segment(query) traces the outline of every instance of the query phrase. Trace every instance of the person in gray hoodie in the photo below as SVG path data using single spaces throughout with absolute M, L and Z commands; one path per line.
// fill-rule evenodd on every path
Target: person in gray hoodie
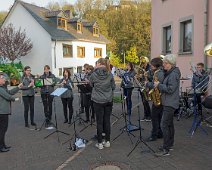
M 24 72 L 22 77 L 21 80 L 23 84 L 23 87 L 21 88 L 22 92 L 22 97 L 24 105 L 24 111 L 25 127 L 29 127 L 28 120 L 28 114 L 30 108 L 30 116 L 31 124 L 32 126 L 36 126 L 35 122 L 34 121 L 34 94 L 35 96 L 34 87 L 34 77 L 31 73 L 31 68 L 29 66 L 25 66 L 27 67 L 24 67 Z
M 174 115 L 175 110 L 179 107 L 179 95 L 180 79 L 181 75 L 180 71 L 178 67 L 176 67 L 176 59 L 175 55 L 171 54 L 164 56 L 163 63 L 163 67 L 165 72 L 164 77 L 164 79 L 162 83 L 158 82 L 154 82 L 154 86 L 159 88 L 159 89 L 161 93 L 161 97 L 163 108 L 163 113 L 161 123 L 161 125 L 163 133 L 163 145 L 164 146 L 160 147 L 159 146 L 160 152 L 156 153 L 157 156 L 165 156 L 170 155 L 169 150 L 173 148 L 174 142 L 174 125 L 173 121 Z
M 93 88 L 92 89 L 91 99 L 93 102 L 94 110 L 96 114 L 97 128 L 97 134 L 98 142 L 95 146 L 99 149 L 103 149 L 105 147 L 110 147 L 110 135 L 111 131 L 110 122 L 110 117 L 112 112 L 113 98 L 113 91 L 115 88 L 115 82 L 113 76 L 109 70 L 108 69 L 107 63 L 106 59 L 100 58 L 97 62 L 96 68 L 89 78 L 90 83 Z M 106 142 L 102 142 L 102 134 L 104 130 Z
M 15 101 L 15 97 L 11 95 L 13 95 L 16 94 L 22 86 L 22 83 L 18 85 L 18 87 L 11 89 L 13 90 L 8 90 L 7 88 L 6 81 L 6 77 L 5 73 L 4 73 L 0 71 L 0 152 L 8 152 L 10 148 L 11 147 L 6 146 L 5 141 L 5 135 L 8 128 L 8 123 L 9 119 L 8 115 L 12 114 L 11 113 L 11 102 L 13 102 Z

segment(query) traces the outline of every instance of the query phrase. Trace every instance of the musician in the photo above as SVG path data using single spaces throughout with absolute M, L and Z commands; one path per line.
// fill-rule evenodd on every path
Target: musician
M 147 57 L 142 56 L 141 58 L 140 56 L 140 69 L 142 70 L 143 74 L 141 78 L 141 82 L 146 81 L 147 78 L 148 80 L 151 76 L 149 60 Z M 140 93 L 142 101 L 144 108 L 144 117 L 140 120 L 143 121 L 147 121 L 147 122 L 151 121 L 151 112 L 149 104 L 148 99 L 147 100 L 143 93 Z M 149 81 L 151 81 L 150 79 Z
M 109 70 L 106 68 L 108 68 L 106 60 L 102 58 L 100 58 L 97 62 L 96 68 L 90 77 L 90 83 L 93 88 L 92 90 L 91 99 L 93 101 L 94 109 L 96 114 L 97 128 L 97 134 L 98 142 L 95 146 L 99 149 L 103 149 L 105 147 L 110 147 L 110 135 L 111 131 L 110 124 L 110 117 L 112 113 L 112 107 L 113 103 L 112 101 L 113 95 L 113 91 L 115 88 L 115 82 L 113 77 Z M 106 142 L 102 142 L 102 133 L 104 129 L 105 135 Z
M 128 115 L 131 115 L 132 104 L 131 95 L 132 97 L 132 92 L 134 88 L 134 85 L 133 80 L 136 74 L 135 69 L 134 71 L 134 67 L 132 63 L 128 63 L 127 66 L 127 72 L 125 73 L 121 83 L 121 87 L 123 88 L 124 92 L 124 96 L 126 97 L 127 107 L 127 111 Z
M 90 117 L 91 101 L 91 91 L 87 93 L 83 93 L 82 95 L 83 99 L 83 106 L 85 107 L 86 121 L 85 121 L 86 123 L 90 122 Z M 89 72 L 89 64 L 85 64 L 84 67 L 84 74 L 85 72 L 84 80 L 82 81 L 89 82 L 89 79 L 91 75 L 91 72 Z
M 160 124 L 161 124 L 162 113 L 163 111 L 163 107 L 160 103 L 160 105 L 156 105 L 153 101 L 152 108 L 152 112 L 151 110 L 152 116 L 151 114 L 152 122 L 152 128 L 151 135 L 148 140 L 149 141 L 154 141 L 158 139 L 156 138 L 162 138 L 163 136 L 163 135 Z M 154 77 L 155 75 L 161 84 L 164 78 L 164 72 L 162 67 L 163 65 L 163 61 L 159 58 L 154 58 L 150 61 L 151 71 L 149 72 L 153 72 L 151 74 L 152 76 L 151 81 L 150 81 L 146 83 L 146 87 L 151 90 L 152 89 L 154 88 Z
M 163 63 L 163 67 L 165 72 L 164 75 L 164 79 L 162 83 L 160 82 L 154 82 L 154 87 L 158 87 L 161 93 L 161 97 L 163 108 L 163 113 L 162 117 L 161 124 L 163 135 L 163 146 L 159 148 L 160 152 L 156 153 L 157 156 L 165 156 L 170 155 L 169 150 L 173 148 L 174 142 L 174 125 L 173 121 L 174 115 L 175 110 L 179 107 L 179 90 L 181 73 L 178 67 L 176 67 L 176 59 L 175 55 L 171 54 L 164 56 Z
M 74 86 L 70 76 L 71 76 L 71 74 L 69 70 L 70 69 L 64 69 L 63 73 L 63 77 L 60 81 L 60 83 L 62 87 L 67 89 L 68 90 L 64 92 L 61 96 L 62 103 L 63 105 L 64 119 L 64 123 L 72 124 L 71 123 L 71 122 L 73 114 L 73 94 L 72 89 Z M 69 115 L 68 117 L 67 110 L 67 106 L 69 110 Z
M 6 80 L 6 74 L 1 71 L 0 72 L 0 152 L 8 152 L 10 149 L 10 147 L 5 144 L 5 135 L 8 128 L 8 123 L 9 119 L 8 115 L 12 114 L 11 113 L 11 102 L 13 102 L 15 101 L 15 97 L 11 95 L 13 95 L 16 94 L 22 86 L 22 83 L 18 85 L 18 87 L 11 89 L 13 90 L 9 90 L 7 89 Z
M 27 67 L 24 67 L 24 71 L 23 75 L 21 79 L 23 85 L 21 89 L 22 91 L 22 97 L 24 105 L 24 113 L 25 127 L 29 127 L 28 120 L 28 113 L 30 109 L 30 118 L 31 124 L 32 126 L 36 126 L 35 122 L 34 121 L 34 101 L 35 97 L 34 84 L 34 77 L 31 73 L 31 68 L 29 66 L 25 66 Z
M 51 73 L 50 69 L 51 68 L 47 65 L 44 66 L 44 71 L 43 75 L 40 76 L 41 79 L 45 79 L 49 78 L 52 79 L 53 83 L 52 85 L 43 85 L 41 88 L 41 96 L 44 108 L 44 112 L 46 119 L 46 127 L 50 126 L 51 125 L 52 113 L 52 108 L 53 96 L 49 95 L 54 91 L 54 83 L 56 79 L 55 75 Z
M 196 93 L 196 100 L 198 107 L 198 111 L 201 112 L 202 110 L 201 94 L 202 96 L 204 92 L 206 89 L 207 91 L 207 85 L 209 81 L 209 77 L 207 72 L 204 69 L 204 64 L 202 63 L 197 63 L 196 70 L 193 74 L 192 83 L 192 88 L 195 89 Z

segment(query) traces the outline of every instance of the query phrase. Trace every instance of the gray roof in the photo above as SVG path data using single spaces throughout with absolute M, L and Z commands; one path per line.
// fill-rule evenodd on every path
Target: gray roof
M 66 40 L 71 40 L 88 41 L 98 43 L 109 43 L 109 40 L 102 35 L 100 33 L 99 37 L 93 36 L 93 33 L 91 32 L 87 29 L 83 27 L 82 29 L 82 33 L 77 33 L 77 31 L 69 21 L 67 22 L 67 26 L 68 30 L 58 29 L 56 23 L 55 23 L 49 18 L 50 16 L 54 16 L 60 13 L 62 11 L 56 11 L 54 12 L 42 7 L 38 7 L 38 6 L 23 2 L 24 1 L 16 1 L 19 3 L 25 8 L 40 25 L 48 32 L 53 40 L 63 40 L 68 41 Z M 73 20 L 78 20 L 76 19 L 75 19 Z M 83 25 L 84 27 L 84 22 Z

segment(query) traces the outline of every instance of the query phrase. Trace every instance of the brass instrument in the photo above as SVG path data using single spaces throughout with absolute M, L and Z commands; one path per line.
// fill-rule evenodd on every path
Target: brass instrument
M 208 56 L 212 56 L 212 41 L 211 43 L 205 46 L 204 50 L 204 54 Z
M 161 105 L 161 97 L 160 99 L 161 95 L 160 92 L 158 88 L 159 87 L 154 87 L 156 88 L 151 89 L 148 94 L 150 99 L 152 100 L 154 105 L 157 106 Z M 158 82 L 157 72 L 158 74 L 159 70 L 158 70 L 154 72 L 153 80 L 154 82 Z

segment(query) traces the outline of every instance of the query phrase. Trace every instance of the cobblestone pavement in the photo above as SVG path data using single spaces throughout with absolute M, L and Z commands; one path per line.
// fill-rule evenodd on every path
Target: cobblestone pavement
M 192 117 L 188 119 L 183 118 L 179 121 L 175 121 L 175 143 L 174 150 L 170 152 L 171 156 L 159 158 L 154 156 L 147 146 L 142 141 L 136 148 L 128 158 L 127 155 L 131 150 L 139 138 L 139 131 L 131 132 L 136 136 L 134 137 L 125 132 L 112 143 L 110 148 L 105 148 L 102 150 L 98 150 L 95 146 L 96 141 L 92 140 L 92 138 L 96 132 L 95 126 L 88 126 L 83 132 L 79 132 L 84 126 L 77 123 L 76 128 L 79 136 L 88 140 L 85 148 L 72 151 L 68 149 L 70 142 L 62 144 L 73 136 L 74 133 L 73 126 L 69 127 L 67 124 L 63 124 L 63 119 L 62 104 L 59 98 L 55 98 L 55 102 L 58 124 L 58 129 L 71 134 L 69 136 L 59 133 L 59 138 L 60 142 L 58 142 L 57 132 L 45 139 L 43 138 L 54 130 L 47 130 L 43 127 L 41 131 L 27 129 L 24 127 L 23 106 L 20 102 L 15 102 L 13 105 L 13 114 L 10 116 L 9 127 L 6 137 L 6 144 L 12 147 L 9 153 L 0 153 L 0 170 L 61 170 L 59 169 L 70 170 L 108 169 L 151 170 L 160 170 L 164 169 L 171 170 L 212 170 L 212 128 L 205 125 L 202 127 L 209 133 L 206 136 L 199 128 L 194 134 L 192 138 L 188 133 L 192 123 Z M 120 116 L 122 111 L 120 102 L 119 103 L 114 104 L 113 114 L 116 115 L 111 117 L 111 121 L 113 124 L 111 137 L 112 141 L 121 131 L 120 130 L 124 125 L 124 119 L 122 118 L 115 122 L 116 118 L 115 116 Z M 44 120 L 43 108 L 40 97 L 37 95 L 35 105 L 35 121 L 38 125 L 39 128 Z M 141 130 L 142 140 L 148 139 L 151 129 L 151 122 L 141 122 L 142 132 Z M 153 150 L 157 150 L 157 147 L 163 143 L 161 139 L 154 142 L 147 143 Z M 132 117 L 132 122 L 137 125 L 138 123 L 138 113 L 137 107 L 133 110 Z M 78 95 L 75 93 L 74 106 L 75 111 L 78 110 Z M 133 103 L 134 107 L 138 102 L 136 90 L 133 95 Z M 143 115 L 143 106 L 140 104 L 140 110 L 141 118 Z M 120 95 L 118 89 L 116 95 Z M 105 167 L 100 169 L 98 166 Z M 206 116 L 211 116 L 212 112 L 211 113 Z M 131 143 L 130 138 L 132 139 L 133 143 Z

